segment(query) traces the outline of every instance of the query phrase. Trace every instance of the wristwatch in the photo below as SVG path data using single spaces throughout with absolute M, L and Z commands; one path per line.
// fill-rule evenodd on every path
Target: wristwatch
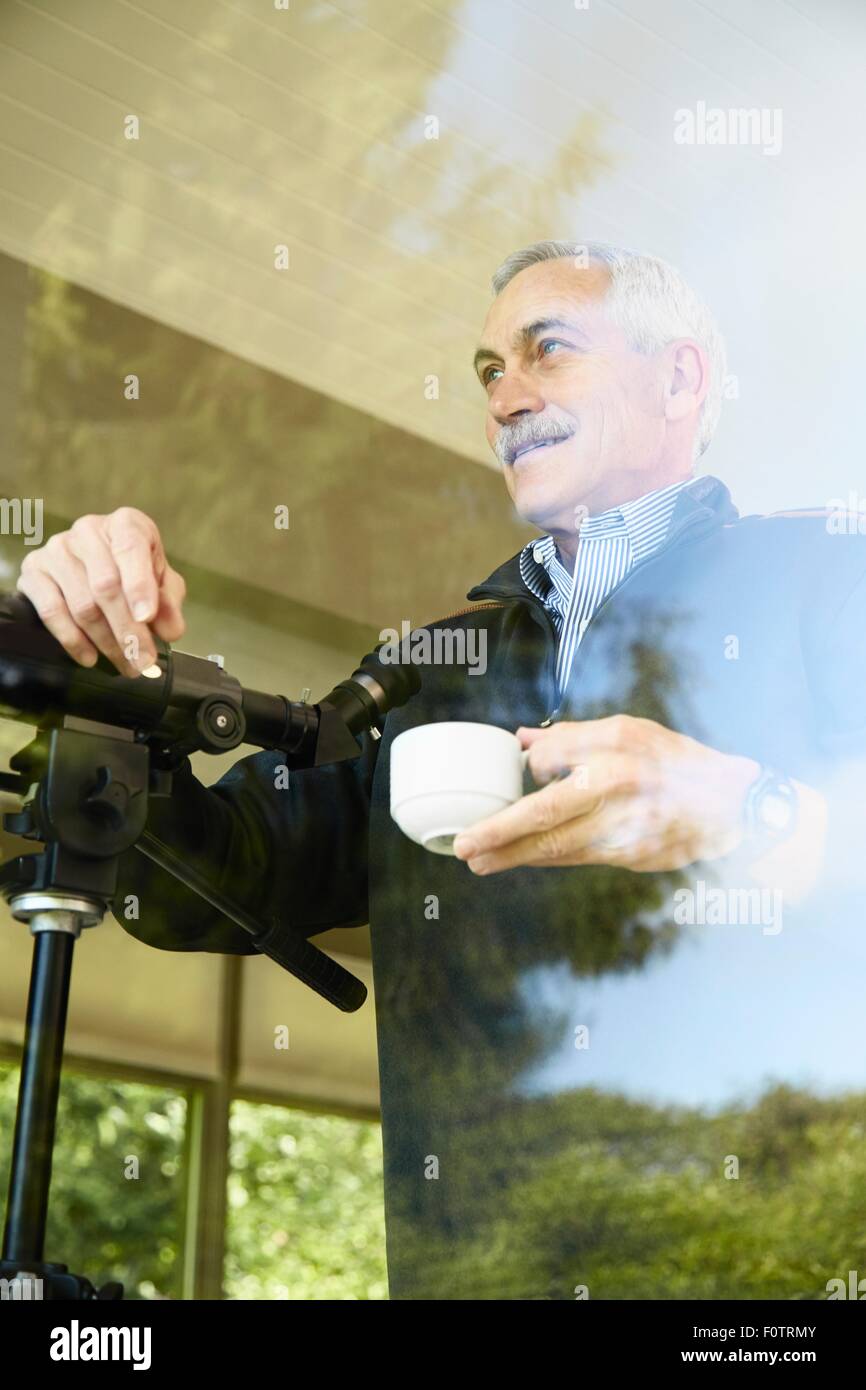
M 748 789 L 744 809 L 744 816 L 747 836 L 752 848 L 762 853 L 787 839 L 793 832 L 797 824 L 798 808 L 798 795 L 795 787 L 789 778 L 774 768 L 762 764 L 758 776 Z

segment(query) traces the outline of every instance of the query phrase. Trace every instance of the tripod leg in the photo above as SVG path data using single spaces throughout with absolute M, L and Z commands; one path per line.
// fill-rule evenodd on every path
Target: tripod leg
M 34 944 L 23 1056 L 22 1060 L 2 1258 L 26 1266 L 43 1260 L 54 1137 L 73 953 L 77 932 L 60 919 L 72 918 L 72 913 L 55 911 L 39 914 L 31 920 Z

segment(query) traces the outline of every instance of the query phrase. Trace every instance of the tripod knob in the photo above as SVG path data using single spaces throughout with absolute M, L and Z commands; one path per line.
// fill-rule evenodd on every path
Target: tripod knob
M 85 799 L 85 805 L 96 813 L 108 825 L 113 829 L 119 830 L 124 825 L 130 798 L 129 789 L 126 784 L 113 779 L 110 767 L 102 765 L 97 770 L 97 784 Z
M 243 741 L 246 730 L 246 723 L 242 709 L 233 702 L 218 695 L 211 694 L 201 701 L 196 712 L 196 727 L 200 737 L 200 747 L 204 750 L 213 753 L 229 751 L 240 745 Z

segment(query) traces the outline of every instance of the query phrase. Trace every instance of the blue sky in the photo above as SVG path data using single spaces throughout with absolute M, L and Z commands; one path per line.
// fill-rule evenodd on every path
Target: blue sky
M 866 1091 L 866 940 L 863 920 L 795 924 L 790 913 L 777 937 L 762 934 L 760 926 L 690 927 L 671 955 L 629 975 L 576 980 L 565 967 L 541 968 L 523 978 L 523 995 L 528 1007 L 560 1014 L 567 1020 L 567 1036 L 545 1061 L 522 1078 L 520 1089 L 538 1094 L 592 1085 L 646 1101 L 718 1107 L 736 1100 L 752 1101 L 768 1083 L 782 1081 L 826 1094 L 852 1089 Z M 581 1023 L 590 1026 L 590 1048 L 576 1050 L 573 1029 Z

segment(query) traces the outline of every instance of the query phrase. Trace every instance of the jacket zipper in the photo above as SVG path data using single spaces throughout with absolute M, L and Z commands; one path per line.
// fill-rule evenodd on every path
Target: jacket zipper
M 445 621 L 446 619 L 464 615 L 467 613 L 478 611 L 479 609 L 502 608 L 507 606 L 506 601 L 485 601 L 447 614 L 435 621 L 440 622 Z

